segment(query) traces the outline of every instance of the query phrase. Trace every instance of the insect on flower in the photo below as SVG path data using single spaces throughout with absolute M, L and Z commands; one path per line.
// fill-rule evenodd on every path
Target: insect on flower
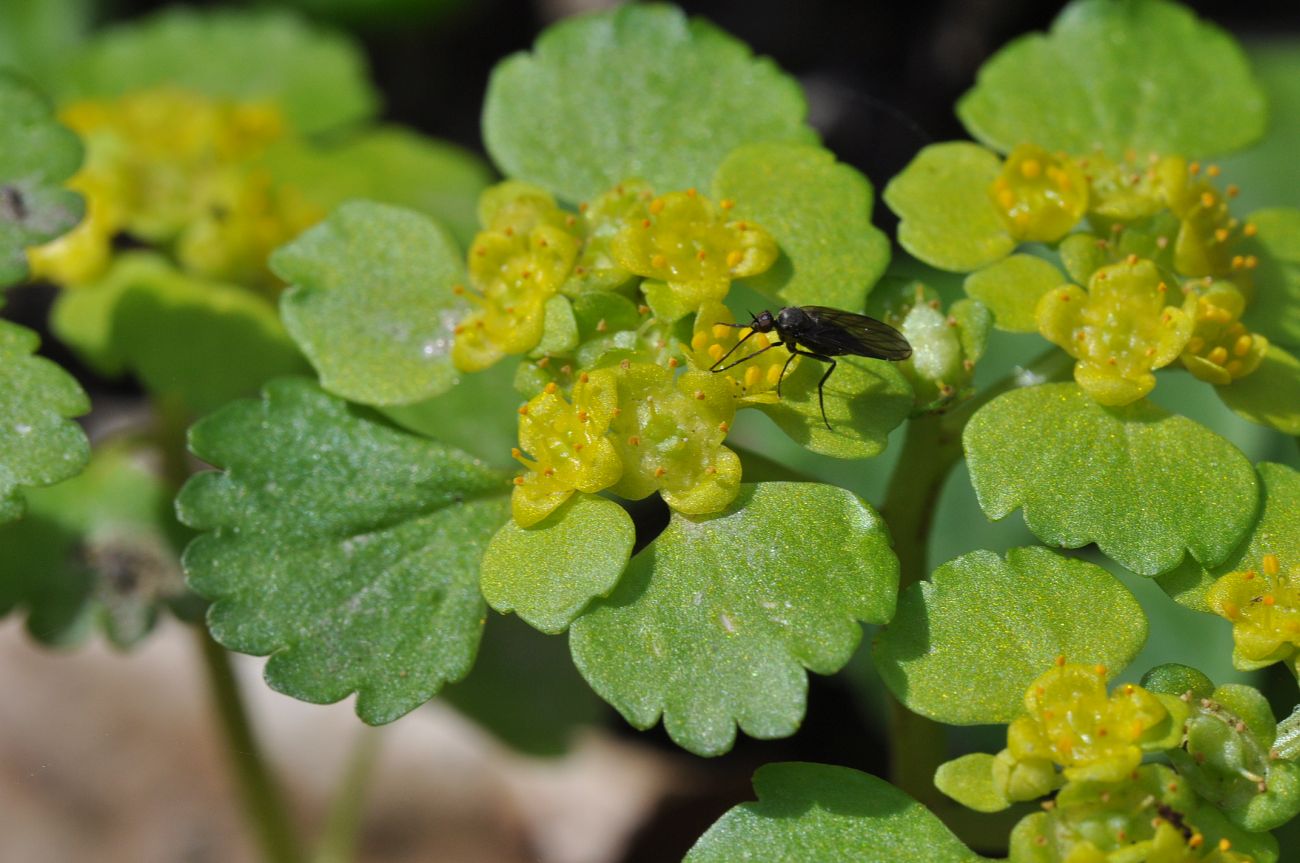
M 781 380 L 796 354 L 831 363 L 818 383 L 819 406 L 828 431 L 831 427 L 825 412 L 823 386 L 837 366 L 836 356 L 852 355 L 897 361 L 905 360 L 912 355 L 912 348 L 902 334 L 888 324 L 864 315 L 820 306 L 784 307 L 775 316 L 767 309 L 753 316 L 749 324 L 721 324 L 725 326 L 750 329 L 748 333 L 710 367 L 710 371 L 721 372 L 741 364 L 778 345 L 784 345 L 790 353 L 777 381 L 777 394 L 779 398 Z M 722 365 L 730 355 L 755 333 L 768 333 L 775 330 L 778 340 L 731 363 Z

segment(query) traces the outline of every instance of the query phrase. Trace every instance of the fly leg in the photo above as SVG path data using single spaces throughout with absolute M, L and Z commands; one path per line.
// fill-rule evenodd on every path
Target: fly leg
M 715 373 L 728 370 L 757 356 L 772 348 L 782 344 L 781 342 L 773 342 L 765 347 L 746 355 L 740 359 L 724 366 L 718 367 L 716 362 L 709 370 Z M 726 359 L 739 345 L 739 343 L 734 348 L 717 361 L 719 363 Z
M 794 347 L 788 345 L 790 351 L 790 355 L 786 362 L 783 366 L 777 383 L 776 391 L 779 399 L 781 395 L 781 385 L 785 374 L 789 366 L 797 354 Z
M 791 353 L 810 357 L 831 364 L 821 378 L 818 385 L 819 405 L 824 422 L 828 430 L 833 430 L 827 418 L 824 405 L 824 384 L 836 367 L 838 362 L 830 356 L 800 349 L 796 347 L 790 347 Z

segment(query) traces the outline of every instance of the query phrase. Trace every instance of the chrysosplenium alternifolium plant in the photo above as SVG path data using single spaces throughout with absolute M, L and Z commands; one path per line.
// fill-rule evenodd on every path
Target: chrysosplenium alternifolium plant
M 365 722 L 394 721 L 472 670 L 487 606 L 568 639 L 575 666 L 593 689 L 638 728 L 661 721 L 674 741 L 700 756 L 729 750 L 738 729 L 761 739 L 792 734 L 803 717 L 808 672 L 836 673 L 858 648 L 862 623 L 884 624 L 871 647 L 875 668 L 894 699 L 892 784 L 845 767 L 769 764 L 755 778 L 759 801 L 732 809 L 699 840 L 687 860 L 982 860 L 971 848 L 1006 847 L 1016 863 L 1277 861 L 1276 829 L 1300 811 L 1295 722 L 1277 722 L 1260 692 L 1177 664 L 1125 672 L 1147 637 L 1147 618 L 1134 596 L 1104 567 L 1058 551 L 1090 546 L 1190 608 L 1231 622 L 1236 667 L 1300 666 L 1300 477 L 1292 465 L 1251 462 L 1234 444 L 1177 411 L 1191 381 L 1264 430 L 1281 460 L 1300 418 L 1300 211 L 1238 211 L 1239 191 L 1212 158 L 1248 146 L 1264 133 L 1264 96 L 1241 52 L 1227 36 L 1164 0 L 1082 0 L 1067 8 L 1049 34 L 1020 38 L 990 60 L 957 111 L 976 141 L 927 146 L 884 191 L 910 261 L 890 270 L 888 239 L 871 225 L 872 185 L 818 144 L 796 82 L 715 28 L 663 6 L 634 6 L 560 23 L 494 71 L 484 111 L 484 138 L 504 181 L 482 191 L 472 238 L 408 208 L 362 201 L 310 210 L 312 181 L 276 193 L 256 232 L 214 220 L 145 221 L 107 192 L 136 166 L 96 174 L 95 134 L 132 139 L 136 97 L 154 107 L 193 97 L 158 91 L 74 111 L 68 121 L 91 137 L 92 157 L 77 183 L 92 217 L 62 242 L 102 248 L 113 231 L 161 238 L 188 272 L 241 278 L 278 298 L 284 328 L 320 379 L 284 378 L 192 427 L 193 452 L 219 469 L 192 478 L 177 501 L 182 520 L 201 533 L 184 554 L 190 587 L 211 601 L 207 625 L 227 648 L 268 656 L 268 683 L 302 699 L 330 703 L 352 694 Z M 850 357 L 827 383 L 823 424 L 817 363 L 798 358 L 776 391 L 786 356 L 776 350 L 719 373 L 709 370 L 748 333 L 733 325 L 738 298 L 772 307 L 818 305 L 871 314 L 901 329 L 915 351 L 904 364 Z M 993 520 L 1019 509 L 1041 547 L 968 551 L 931 570 L 925 561 L 937 499 L 952 466 L 964 456 L 980 508 Z M 764 415 L 799 448 L 841 460 L 836 485 L 803 480 L 753 450 L 782 446 L 749 418 Z M 282 126 L 259 106 L 204 102 L 196 118 L 230 123 L 235 164 Z M 976 372 L 995 331 L 1038 334 L 1045 353 L 1018 373 L 977 386 Z M 846 486 L 905 421 L 906 434 L 880 513 Z M 932 724 L 1006 724 L 1005 748 L 948 760 Z M 220 201 L 272 193 L 221 159 L 205 161 Z M 992 814 L 1029 801 L 1042 806 L 995 836 L 963 809 Z M 624 504 L 657 496 L 668 507 L 668 525 L 653 537 Z M 91 266 L 93 254 L 60 256 L 58 244 L 34 253 L 36 267 Z M 261 263 L 259 253 L 305 223 L 316 223 Z M 503 369 L 517 396 L 497 399 Z

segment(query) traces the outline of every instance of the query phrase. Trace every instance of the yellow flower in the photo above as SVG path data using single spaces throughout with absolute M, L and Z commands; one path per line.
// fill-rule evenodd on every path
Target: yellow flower
M 692 189 L 663 195 L 649 202 L 644 219 L 627 222 L 611 242 L 610 250 L 618 265 L 649 280 L 643 287 L 657 313 L 675 319 L 697 309 L 702 303 L 724 299 L 732 279 L 752 276 L 767 270 L 775 261 L 779 251 L 774 239 L 759 226 L 743 221 L 728 221 L 725 216 L 732 203 L 726 200 L 717 205 Z
M 1078 160 L 1078 166 L 1084 173 L 1089 184 L 1088 212 L 1109 220 L 1129 222 L 1153 216 L 1166 207 L 1168 177 L 1185 175 L 1186 161 L 1177 157 L 1162 157 L 1152 154 L 1143 165 L 1135 152 L 1128 152 L 1123 160 L 1114 160 L 1102 153 L 1094 153 Z
M 743 404 L 775 403 L 777 399 L 775 390 L 783 369 L 792 355 L 787 351 L 778 347 L 766 350 L 776 340 L 772 335 L 761 333 L 750 334 L 750 329 L 730 326 L 735 320 L 731 312 L 722 302 L 710 301 L 701 305 L 695 319 L 693 335 L 687 357 L 695 369 L 708 370 L 726 355 L 725 366 L 761 351 L 765 351 L 753 359 L 718 374 L 719 378 L 729 382 L 733 388 L 733 396 Z M 799 361 L 797 356 L 790 364 L 793 371 Z M 743 338 L 745 343 L 737 347 Z
M 645 181 L 630 178 L 588 203 L 581 204 L 578 224 L 583 234 L 582 246 L 571 275 L 562 288 L 565 293 L 574 296 L 587 290 L 607 290 L 621 286 L 631 279 L 633 274 L 618 263 L 613 256 L 612 242 L 624 225 L 639 223 L 648 216 L 647 206 L 654 197 L 653 190 Z
M 1013 237 L 1021 241 L 1055 242 L 1066 235 L 1083 216 L 1088 206 L 1088 185 L 1082 172 L 1074 162 L 1064 155 L 1056 156 L 1033 144 L 1022 144 L 1009 153 L 1000 173 L 989 189 L 990 196 Z
M 1269 554 L 1263 557 L 1261 573 L 1253 570 L 1230 573 L 1219 578 L 1207 591 L 1206 601 L 1214 612 L 1232 622 L 1234 643 L 1234 665 L 1243 669 L 1255 669 L 1294 657 L 1300 644 L 1300 568 L 1292 567 L 1289 572 L 1283 573 L 1277 555 Z
M 539 522 L 565 501 L 576 490 L 593 494 L 618 482 L 623 469 L 618 454 L 605 434 L 616 411 L 617 389 L 614 373 L 609 370 L 581 374 L 573 387 L 573 403 L 569 404 L 553 382 L 519 410 L 519 447 L 511 454 L 527 468 L 525 475 L 516 478 L 512 498 L 512 515 L 519 526 L 527 527 Z
M 1239 320 L 1246 306 L 1246 299 L 1233 284 L 1220 281 L 1213 281 L 1202 289 L 1190 291 L 1183 308 L 1193 320 L 1193 333 L 1180 356 L 1184 366 L 1197 378 L 1218 385 L 1226 385 L 1253 372 L 1260 365 L 1269 343 L 1263 336 L 1249 332 Z
M 1174 248 L 1174 266 L 1179 273 L 1187 276 L 1231 278 L 1248 299 L 1252 292 L 1251 273 L 1258 263 L 1254 256 L 1236 253 L 1242 239 L 1251 235 L 1253 229 L 1232 216 L 1228 201 L 1238 193 L 1232 185 L 1221 191 L 1210 181 L 1219 174 L 1217 166 L 1210 165 L 1203 171 L 1198 163 L 1188 163 L 1182 159 L 1173 159 L 1164 174 L 1166 202 L 1170 210 L 1180 221 Z
M 1104 668 L 1058 662 L 1057 666 L 1036 679 L 1025 695 L 1026 715 L 1013 722 L 1008 730 L 1008 752 L 1017 761 L 1047 760 L 1063 767 L 1066 780 L 1120 781 L 1140 765 L 1143 750 L 1165 742 L 1170 730 L 1171 717 L 1165 700 L 1133 684 L 1123 684 L 1107 697 Z
M 1192 334 L 1193 319 L 1181 309 L 1167 304 L 1167 288 L 1152 262 L 1131 256 L 1127 261 L 1098 269 L 1092 274 L 1087 292 L 1073 284 L 1047 292 L 1039 301 L 1036 313 L 1040 333 L 1076 358 L 1075 380 L 1095 400 L 1108 406 L 1126 405 L 1144 396 L 1156 385 L 1153 370 L 1167 365 L 1179 356 Z

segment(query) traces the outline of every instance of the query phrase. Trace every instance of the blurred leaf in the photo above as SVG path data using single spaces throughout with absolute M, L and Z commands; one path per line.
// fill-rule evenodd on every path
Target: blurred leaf
M 24 512 L 20 487 L 49 485 L 77 474 L 89 460 L 89 445 L 82 429 L 68 418 L 89 412 L 89 400 L 73 378 L 49 360 L 32 355 L 39 345 L 39 338 L 34 332 L 0 319 L 0 523 L 16 518 Z
M 56 90 L 56 83 L 66 68 L 68 58 L 82 43 L 92 22 L 93 0 L 5 0 L 0 6 L 0 66 L 17 70 L 48 93 Z
M 574 662 L 594 689 L 638 728 L 648 728 L 662 716 L 671 739 L 698 755 L 717 755 L 732 748 L 737 727 L 754 737 L 771 738 L 793 734 L 803 717 L 807 687 L 805 669 L 830 675 L 848 662 L 862 634 L 858 621 L 883 622 L 892 616 L 899 572 L 883 521 L 867 504 L 843 489 L 821 484 L 772 482 L 743 486 L 734 504 L 721 515 L 693 520 L 674 512 L 666 530 L 636 556 L 608 599 L 598 599 L 569 628 Z
M 827 429 L 823 420 L 817 386 L 830 364 L 803 356 L 783 380 L 780 400 L 773 403 L 756 405 L 794 441 L 814 452 L 839 458 L 870 458 L 883 451 L 888 441 L 889 432 L 901 424 L 911 411 L 913 396 L 911 386 L 896 366 L 886 361 L 840 356 L 834 372 L 824 386 L 826 416 L 833 428 Z
M 461 247 L 466 249 L 479 227 L 476 214 L 478 196 L 491 181 L 491 170 L 479 157 L 454 145 L 395 126 L 365 130 L 337 144 L 320 146 L 293 139 L 272 148 L 264 158 L 276 181 L 297 187 L 308 199 L 330 211 L 348 199 L 360 198 L 407 207 L 424 213 L 449 228 Z
M 1256 465 L 1263 492 L 1263 502 L 1258 519 L 1241 543 L 1226 560 L 1211 568 L 1207 568 L 1192 560 L 1185 560 L 1181 566 L 1157 579 L 1160 585 L 1176 602 L 1195 610 L 1210 613 L 1204 593 L 1216 579 L 1230 572 L 1255 570 L 1262 571 L 1264 554 L 1276 554 L 1281 561 L 1300 562 L 1300 486 L 1300 472 L 1284 465 L 1266 462 Z
M 408 405 L 381 407 L 380 412 L 399 425 L 466 452 L 495 467 L 513 470 L 517 465 L 510 452 L 517 441 L 517 409 L 521 401 L 513 385 L 515 372 L 510 363 L 499 363 L 482 372 L 463 374 L 457 384 L 445 392 L 425 400 Z
M 696 842 L 684 863 L 730 863 L 747 859 L 769 863 L 801 863 L 815 859 L 819 863 L 899 863 L 904 860 L 931 863 L 972 863 L 984 859 L 963 845 L 932 812 L 885 781 L 858 771 L 836 766 L 793 762 L 762 765 L 754 776 L 754 785 L 759 801 L 732 807 Z
M 1023 713 L 1025 690 L 1062 655 L 1070 662 L 1102 664 L 1110 678 L 1123 669 L 1140 650 L 1147 636 L 1147 621 L 1137 600 L 1119 581 L 1097 565 L 1065 558 L 1039 546 L 1009 550 L 1005 561 L 992 551 L 973 551 L 937 568 L 929 581 L 912 585 L 902 594 L 896 616 L 877 638 L 873 654 L 877 670 L 896 697 L 912 711 L 945 723 L 958 725 L 1007 723 Z
M 281 312 L 287 329 L 315 367 L 326 390 L 359 403 L 375 405 L 409 404 L 438 394 L 453 386 L 457 377 L 450 360 L 454 326 L 464 311 L 451 289 L 466 278 L 462 256 L 450 234 L 423 215 L 397 207 L 360 201 L 343 204 L 326 219 L 274 253 L 270 261 L 273 271 L 292 286 L 281 297 Z
M 62 183 L 79 168 L 82 158 L 82 147 L 77 136 L 56 121 L 50 105 L 12 73 L 0 70 L 0 189 L 0 288 L 22 280 L 28 273 L 26 248 L 42 244 L 68 231 L 82 218 L 85 203 L 80 196 L 62 187 Z
M 883 199 L 899 218 L 898 240 L 905 250 L 927 264 L 941 269 L 959 272 L 972 271 L 996 262 L 1008 255 L 1017 246 L 990 197 L 990 187 L 1001 171 L 1001 161 L 995 153 L 965 141 L 928 145 L 885 187 Z
M 207 617 L 214 638 L 233 651 L 270 656 L 265 678 L 275 690 L 314 703 L 331 703 L 357 692 L 356 714 L 371 725 L 392 721 L 432 697 L 445 682 L 463 678 L 474 661 L 485 610 L 478 586 L 479 558 L 490 537 L 508 517 L 505 477 L 465 455 L 392 427 L 369 411 L 342 402 L 300 378 L 269 383 L 262 401 L 236 401 L 192 428 L 191 448 L 200 458 L 224 470 L 195 475 L 181 492 L 176 509 L 183 522 L 205 533 L 188 546 L 183 561 L 193 589 L 214 602 Z
M 1107 556 L 1136 573 L 1152 576 L 1174 569 L 1188 550 L 1194 559 L 1211 566 L 1224 560 L 1253 523 L 1259 494 L 1249 460 L 1232 444 L 1197 423 L 1142 401 L 1120 408 L 1106 408 L 1093 401 L 1072 383 L 1031 386 L 1003 394 L 979 410 L 966 426 L 963 442 L 975 491 L 986 516 L 997 521 L 1023 506 L 1026 525 L 1045 543 L 1074 549 L 1094 541 Z
M 485 599 L 495 610 L 504 614 L 513 612 L 540 631 L 551 634 L 562 633 L 594 597 L 608 595 L 625 568 L 635 540 L 634 523 L 619 504 L 596 496 L 578 493 L 536 525 L 524 529 L 511 520 L 498 531 L 486 549 L 481 566 L 481 586 Z
M 702 19 L 688 21 L 680 10 L 669 6 L 632 4 L 609 11 L 568 19 L 548 28 L 536 41 L 533 52 L 514 54 L 497 64 L 489 83 L 483 114 L 483 133 L 488 152 L 505 176 L 541 185 L 570 203 L 593 198 L 627 178 L 641 178 L 662 192 L 709 187 L 716 169 L 735 146 L 756 141 L 814 142 L 816 134 L 805 124 L 806 106 L 800 86 L 766 58 L 754 58 L 747 46 Z
M 1224 174 L 1240 186 L 1240 196 L 1236 204 L 1246 211 L 1260 207 L 1282 205 L 1300 208 L 1300 161 L 1295 159 L 1296 141 L 1300 140 L 1300 40 L 1293 36 L 1275 41 L 1247 42 L 1247 54 L 1265 92 L 1268 108 L 1268 128 L 1262 141 L 1257 145 L 1230 157 L 1222 163 Z
M 60 102 L 86 98 L 109 99 L 137 90 L 165 85 L 193 90 L 208 96 L 253 102 L 272 102 L 281 108 L 294 129 L 308 135 L 368 119 L 378 108 L 378 96 L 371 87 L 363 54 L 349 39 L 305 23 L 295 15 L 282 11 L 199 10 L 173 6 L 151 16 L 100 31 L 71 63 Z
M 98 450 L 84 473 L 56 485 L 26 492 L 28 510 L 25 519 L 0 527 L 0 614 L 22 606 L 27 612 L 27 629 L 36 640 L 53 645 L 66 646 L 78 644 L 94 628 L 102 627 L 109 639 L 120 646 L 130 646 L 142 638 L 153 625 L 159 604 L 185 593 L 178 560 L 183 530 L 173 518 L 171 489 L 121 446 Z
M 513 616 L 489 615 L 473 670 L 466 678 L 443 689 L 439 696 L 515 749 L 530 755 L 553 756 L 564 754 L 573 735 L 581 726 L 596 724 L 608 710 L 573 667 L 566 640 L 541 634 Z
M 823 305 L 860 313 L 867 295 L 889 265 L 890 240 L 871 223 L 874 192 L 868 179 L 851 166 L 836 161 L 834 154 L 818 146 L 783 142 L 769 142 L 740 146 L 725 158 L 713 180 L 714 198 L 735 200 L 732 219 L 751 220 L 766 230 L 778 241 L 782 255 L 771 269 L 746 281 L 749 285 L 786 305 Z
M 1255 296 L 1244 318 L 1245 323 L 1252 329 L 1264 334 L 1274 341 L 1292 349 L 1300 350 L 1300 209 L 1277 208 L 1253 212 L 1247 220 L 1258 229 L 1252 245 L 1258 255 L 1259 265 L 1254 274 Z
M 1275 345 L 1270 345 L 1259 367 L 1248 375 L 1225 386 L 1215 387 L 1216 392 L 1226 405 L 1239 415 L 1253 422 L 1270 427 L 1289 435 L 1300 436 L 1300 360 Z
M 1015 254 L 969 275 L 965 281 L 965 291 L 973 298 L 980 301 L 992 311 L 996 328 L 1001 330 L 1015 332 L 1038 332 L 1036 309 L 1038 301 L 1045 292 L 1065 284 L 1069 280 L 1053 264 L 1037 256 L 1025 254 Z
M 1130 148 L 1139 152 L 1178 153 L 1194 159 L 1246 148 L 1263 134 L 1267 113 L 1263 94 L 1240 47 L 1231 36 L 1180 5 L 1162 0 L 1079 0 L 1066 7 L 1047 34 L 1031 33 L 1012 41 L 981 66 L 975 87 L 958 100 L 957 113 L 974 138 L 1004 153 L 1026 140 L 1049 149 L 1084 155 L 1099 149 L 1117 158 Z

